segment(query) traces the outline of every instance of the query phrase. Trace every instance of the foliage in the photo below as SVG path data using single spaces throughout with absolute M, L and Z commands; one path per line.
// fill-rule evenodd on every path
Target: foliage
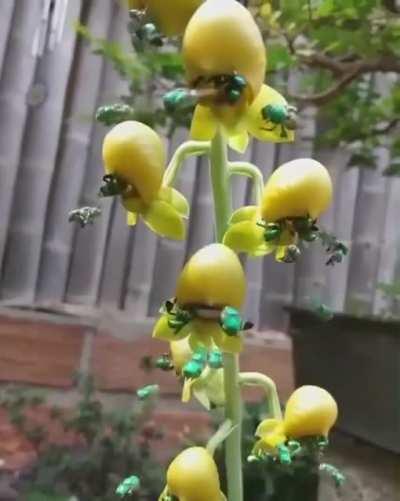
M 319 107 L 320 128 L 323 132 L 318 141 L 333 148 L 345 143 L 349 148 L 349 166 L 375 168 L 377 164 L 374 150 L 377 146 L 388 145 L 392 151 L 391 160 L 384 170 L 384 175 L 400 175 L 400 142 L 395 132 L 400 122 L 400 88 L 394 75 L 400 73 L 400 11 L 395 2 L 386 0 L 250 0 L 251 7 L 257 16 L 262 27 L 269 54 L 269 70 L 274 73 L 292 69 L 304 76 L 300 85 L 304 90 L 302 94 L 292 96 L 300 105 L 313 104 Z M 382 77 L 379 72 L 387 74 Z
M 43 500 L 56 501 L 74 496 L 81 501 L 109 501 L 121 499 L 115 492 L 117 487 L 124 478 L 134 473 L 140 476 L 141 486 L 134 496 L 126 496 L 125 499 L 136 499 L 152 501 L 157 497 L 161 489 L 161 470 L 150 457 L 150 440 L 160 438 L 160 434 L 153 430 L 144 426 L 152 407 L 152 402 L 140 403 L 128 411 L 115 410 L 108 412 L 96 395 L 92 380 L 87 377 L 78 377 L 81 396 L 71 414 L 64 413 L 57 407 L 52 407 L 52 419 L 61 424 L 65 431 L 73 432 L 81 438 L 82 446 L 68 447 L 46 443 L 47 431 L 42 427 L 31 428 L 25 416 L 26 410 L 43 402 L 42 396 L 20 388 L 8 388 L 1 393 L 0 405 L 8 410 L 11 420 L 35 446 L 38 453 L 38 460 L 33 469 L 25 474 L 18 488 L 25 493 L 31 493 L 27 497 L 30 501 Z
M 96 118 L 108 126 L 118 123 L 127 119 L 133 119 L 144 123 L 152 127 L 165 127 L 170 136 L 178 125 L 189 127 L 191 110 L 186 114 L 169 115 L 165 110 L 162 101 L 162 96 L 177 85 L 182 80 L 183 72 L 183 66 L 181 56 L 172 42 L 168 49 L 159 50 L 151 44 L 143 44 L 139 47 L 126 48 L 116 42 L 94 37 L 86 26 L 78 23 L 76 27 L 77 32 L 90 44 L 94 54 L 101 56 L 111 63 L 123 80 L 127 82 L 129 93 L 120 97 L 122 104 L 107 103 L 99 109 Z M 129 27 L 132 37 L 134 37 L 134 28 L 130 23 Z
M 348 145 L 349 167 L 375 168 L 377 164 L 375 148 L 387 144 L 391 150 L 391 159 L 382 172 L 388 176 L 400 176 L 400 141 L 395 133 L 400 122 L 400 88 L 394 75 L 400 73 L 400 12 L 392 0 L 248 0 L 248 4 L 261 26 L 268 53 L 268 80 L 277 78 L 280 83 L 289 69 L 303 75 L 300 87 L 305 93 L 293 94 L 290 99 L 300 105 L 314 104 L 320 109 L 319 118 L 321 132 L 317 142 L 333 147 Z M 122 102 L 130 107 L 130 116 L 153 127 L 165 127 L 170 135 L 177 126 L 189 126 L 192 107 L 184 113 L 168 114 L 163 106 L 161 96 L 170 90 L 182 86 L 183 66 L 176 42 L 169 42 L 167 48 L 139 42 L 135 38 L 135 25 L 132 20 L 129 27 L 135 49 L 123 47 L 115 42 L 95 38 L 85 26 L 77 24 L 77 32 L 91 44 L 94 53 L 105 57 L 128 83 L 129 93 L 120 97 Z M 108 126 L 121 120 L 120 110 L 116 110 L 115 117 L 110 119 L 110 112 L 106 117 Z M 378 76 L 379 72 L 385 72 L 385 77 Z
M 381 293 L 385 302 L 385 305 L 381 312 L 381 315 L 386 318 L 391 318 L 396 319 L 400 318 L 400 281 L 396 281 L 392 283 L 378 283 L 377 288 Z

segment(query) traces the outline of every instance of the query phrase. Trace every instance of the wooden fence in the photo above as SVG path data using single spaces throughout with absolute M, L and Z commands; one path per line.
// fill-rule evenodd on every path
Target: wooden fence
M 180 188 L 190 200 L 192 207 L 188 239 L 182 243 L 158 239 L 143 226 L 130 230 L 125 224 L 123 210 L 113 201 L 104 201 L 103 215 L 93 226 L 82 229 L 67 220 L 68 211 L 81 205 L 96 205 L 96 195 L 102 174 L 101 145 L 106 129 L 92 120 L 96 106 L 114 101 L 125 87 L 111 65 L 92 53 L 87 44 L 78 38 L 72 24 L 80 18 L 97 37 L 106 37 L 126 44 L 126 12 L 113 0 L 0 0 L 0 294 L 1 304 L 56 308 L 68 305 L 81 305 L 82 309 L 124 309 L 136 319 L 154 315 L 163 300 L 173 295 L 176 275 L 187 257 L 213 238 L 212 205 L 207 166 L 203 160 L 190 160 L 180 180 Z M 295 145 L 253 144 L 245 156 L 261 167 L 266 177 L 279 164 L 293 158 L 313 155 L 330 169 L 335 185 L 335 202 L 322 221 L 323 226 L 351 244 L 351 254 L 344 264 L 329 269 L 324 266 L 325 257 L 319 245 L 312 246 L 295 265 L 279 265 L 270 258 L 245 261 L 249 280 L 248 313 L 264 327 L 282 328 L 284 320 L 282 304 L 302 304 L 317 298 L 338 310 L 353 310 L 378 313 L 384 304 L 376 288 L 378 282 L 391 280 L 400 273 L 398 254 L 400 235 L 400 180 L 383 178 L 378 170 L 346 169 L 346 154 L 340 146 L 334 151 L 314 151 L 315 123 L 313 109 L 306 109 L 301 116 L 301 125 Z M 236 207 L 248 201 L 250 189 L 246 180 L 234 180 L 233 190 Z M 56 41 L 57 18 L 61 24 L 64 8 L 66 20 L 60 41 Z M 170 145 L 171 152 L 188 133 L 180 130 Z M 382 169 L 387 160 L 388 151 L 378 151 Z

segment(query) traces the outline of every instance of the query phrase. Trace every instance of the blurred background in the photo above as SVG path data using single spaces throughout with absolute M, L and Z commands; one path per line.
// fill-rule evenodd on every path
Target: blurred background
M 112 0 L 0 0 L 0 309 L 0 499 L 116 499 L 112 491 L 120 479 L 133 469 L 145 479 L 140 499 L 155 500 L 163 481 L 157 462 L 164 464 L 181 444 L 206 437 L 212 424 L 199 407 L 179 405 L 179 385 L 173 375 L 155 370 L 153 362 L 166 348 L 149 337 L 161 303 L 174 295 L 175 279 L 186 258 L 213 239 L 213 210 L 206 160 L 188 160 L 178 185 L 192 206 L 187 240 L 183 243 L 159 239 L 141 224 L 129 229 L 117 200 L 97 198 L 103 172 L 101 146 L 108 125 L 122 118 L 111 114 L 95 119 L 97 107 L 124 102 L 123 118 L 137 118 L 157 128 L 165 136 L 171 154 L 187 136 L 190 115 L 170 116 L 163 108 L 161 95 L 184 81 L 177 41 L 160 50 L 134 51 L 127 6 Z M 275 377 L 283 402 L 297 384 L 311 383 L 325 386 L 337 398 L 341 412 L 333 458 L 349 476 L 342 493 L 322 484 L 321 500 L 396 500 L 400 494 L 400 275 L 400 87 L 400 5 L 394 0 L 290 0 L 280 1 L 247 1 L 265 37 L 269 60 L 267 81 L 299 108 L 296 141 L 288 146 L 254 142 L 244 155 L 268 176 L 278 165 L 298 157 L 314 157 L 327 166 L 335 184 L 334 203 L 319 224 L 350 246 L 349 256 L 337 266 L 325 266 L 326 256 L 320 244 L 311 245 L 295 265 L 281 265 L 271 258 L 243 260 L 248 278 L 247 315 L 255 324 L 243 357 L 242 368 L 257 368 Z M 95 223 L 84 228 L 68 220 L 68 212 L 80 206 L 101 206 L 102 213 Z M 161 384 L 160 401 L 143 403 L 133 399 L 137 388 L 153 382 Z M 235 208 L 250 202 L 251 186 L 247 181 L 234 179 L 233 191 Z M 257 422 L 259 393 L 250 393 L 248 422 Z M 249 501 L 269 499 L 260 492 L 249 494 Z

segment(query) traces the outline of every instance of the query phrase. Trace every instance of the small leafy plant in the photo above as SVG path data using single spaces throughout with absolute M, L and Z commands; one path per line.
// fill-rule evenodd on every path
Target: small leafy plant
M 53 407 L 51 411 L 51 419 L 58 423 L 65 432 L 72 432 L 77 438 L 76 444 L 70 447 L 48 443 L 46 426 L 32 426 L 26 415 L 27 409 L 43 404 L 45 400 L 42 395 L 20 388 L 9 388 L 2 393 L 0 405 L 8 411 L 11 420 L 31 442 L 37 451 L 38 459 L 31 469 L 23 473 L 17 487 L 30 501 L 39 500 L 65 500 L 75 498 L 81 501 L 110 501 L 117 500 L 118 496 L 115 491 L 120 482 L 132 471 L 138 472 L 141 479 L 140 486 L 135 493 L 135 499 L 153 501 L 158 494 L 161 484 L 161 470 L 151 458 L 150 449 L 152 441 L 161 438 L 160 432 L 147 424 L 153 404 L 152 402 L 140 403 L 126 411 L 107 411 L 97 396 L 91 378 L 79 376 L 80 400 L 71 411 Z

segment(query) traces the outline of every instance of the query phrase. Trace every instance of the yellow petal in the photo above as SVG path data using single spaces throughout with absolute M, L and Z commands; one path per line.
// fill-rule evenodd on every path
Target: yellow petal
M 151 230 L 161 236 L 177 240 L 183 240 L 185 236 L 185 226 L 181 216 L 171 205 L 163 201 L 155 200 L 151 204 L 142 215 L 144 221 Z
M 184 196 L 177 190 L 169 186 L 165 186 L 160 189 L 157 198 L 167 203 L 173 207 L 182 217 L 188 217 L 190 208 L 188 202 Z
M 287 245 L 281 245 L 276 247 L 276 251 L 275 256 L 276 261 L 281 262 L 283 261 L 286 255 L 286 253 Z
M 261 438 L 270 433 L 274 430 L 279 426 L 282 425 L 282 421 L 277 419 L 264 419 L 258 426 L 255 432 L 255 436 Z
M 137 222 L 137 214 L 133 212 L 127 212 L 127 225 L 131 226 L 135 226 Z
M 214 342 L 217 347 L 222 351 L 228 353 L 238 353 L 242 350 L 243 344 L 243 340 L 240 335 L 232 336 L 227 335 L 225 331 L 222 328 L 218 322 L 214 322 L 213 328 L 210 332 L 212 336 Z
M 210 108 L 202 105 L 197 105 L 194 112 L 193 118 L 191 123 L 190 136 L 192 139 L 200 141 L 207 141 L 212 140 L 216 133 L 217 132 L 218 124 L 215 117 Z
M 261 438 L 262 443 L 268 447 L 275 448 L 280 444 L 284 443 L 287 438 L 284 431 L 284 424 L 282 421 L 275 419 L 266 419 L 260 423 L 256 431 L 255 435 Z
M 256 98 L 250 106 L 246 116 L 246 122 L 248 130 L 253 136 L 262 141 L 281 142 L 292 142 L 294 139 L 294 132 L 285 128 L 286 134 L 283 130 L 281 125 L 277 125 L 265 120 L 262 115 L 262 109 L 268 105 L 280 105 L 287 106 L 287 102 L 285 98 L 274 89 L 264 84 Z
M 245 252 L 253 256 L 258 256 L 265 255 L 273 251 L 274 247 L 266 243 L 264 239 L 264 231 L 262 227 L 256 225 L 256 223 L 252 221 L 241 221 L 243 222 L 236 223 L 230 226 L 224 236 L 223 243 L 232 249 L 237 252 Z
M 249 140 L 249 136 L 247 131 L 244 131 L 239 134 L 229 137 L 228 143 L 231 148 L 236 151 L 240 153 L 244 153 L 246 150 L 248 146 Z
M 256 219 L 259 211 L 259 208 L 256 206 L 244 206 L 234 211 L 231 217 L 229 222 L 230 224 L 237 223 L 244 221 L 252 221 Z
M 211 348 L 212 346 L 212 340 L 213 339 L 208 336 L 200 336 L 195 332 L 191 332 L 190 336 L 189 337 L 189 344 L 192 351 L 196 351 L 201 348 Z
M 192 387 L 195 381 L 195 379 L 191 379 L 185 378 L 183 386 L 182 394 L 181 399 L 182 402 L 185 403 L 189 402 L 192 396 Z
M 155 325 L 153 330 L 152 337 L 158 339 L 168 341 L 176 341 L 182 339 L 188 335 L 188 326 L 189 324 L 184 327 L 177 333 L 169 326 L 168 322 L 169 318 L 169 314 L 163 314 L 158 320 Z

